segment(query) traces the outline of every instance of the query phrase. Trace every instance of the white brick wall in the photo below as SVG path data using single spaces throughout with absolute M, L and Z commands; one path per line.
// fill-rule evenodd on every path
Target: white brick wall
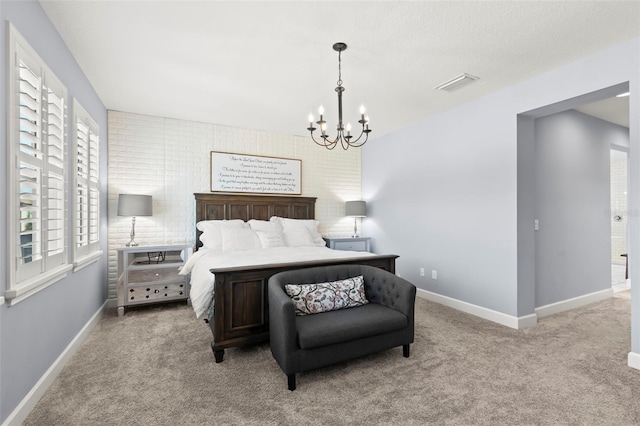
M 153 217 L 136 217 L 136 240 L 140 245 L 184 243 L 194 244 L 195 208 L 193 192 L 210 192 L 210 150 L 300 159 L 302 160 L 302 195 L 317 197 L 316 219 L 320 221 L 320 233 L 333 236 L 347 236 L 352 234 L 353 219 L 344 217 L 344 201 L 361 199 L 361 151 L 357 149 L 344 150 L 340 148 L 330 151 L 313 143 L 310 138 L 239 128 L 114 111 L 108 111 L 108 133 L 109 149 L 108 162 L 109 286 L 109 298 L 116 298 L 116 247 L 124 246 L 129 240 L 131 218 L 117 216 L 117 198 L 119 193 L 147 194 L 153 196 Z

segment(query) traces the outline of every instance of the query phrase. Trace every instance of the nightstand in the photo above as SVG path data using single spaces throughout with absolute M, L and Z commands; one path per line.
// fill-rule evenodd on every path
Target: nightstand
M 130 306 L 178 300 L 187 300 L 189 296 L 188 281 L 188 276 L 179 275 L 179 268 L 185 264 L 191 251 L 191 246 L 185 245 L 165 245 L 161 246 L 142 246 L 117 248 L 118 289 L 117 293 L 118 301 L 118 316 L 123 316 L 124 308 Z
M 324 239 L 326 243 L 327 247 L 337 250 L 356 251 L 363 251 L 370 252 L 370 242 L 371 238 L 367 237 L 353 237 L 333 238 L 329 237 Z

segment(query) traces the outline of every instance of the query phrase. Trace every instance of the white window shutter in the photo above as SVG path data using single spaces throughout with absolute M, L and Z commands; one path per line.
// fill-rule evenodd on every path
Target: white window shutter
M 8 124 L 9 130 L 7 168 L 13 172 L 9 174 L 8 221 L 9 254 L 12 259 L 5 295 L 10 304 L 15 303 L 38 289 L 64 276 L 70 267 L 67 263 L 67 221 L 66 203 L 67 179 L 65 154 L 66 150 L 67 94 L 66 89 L 17 31 L 9 23 L 9 45 Z
M 100 207 L 99 202 L 100 195 L 99 180 L 99 128 L 95 122 L 78 102 L 74 99 L 74 121 L 75 125 L 74 150 L 76 169 L 74 175 L 75 200 L 74 215 L 74 261 L 99 252 L 99 224 L 100 216 L 99 211 Z

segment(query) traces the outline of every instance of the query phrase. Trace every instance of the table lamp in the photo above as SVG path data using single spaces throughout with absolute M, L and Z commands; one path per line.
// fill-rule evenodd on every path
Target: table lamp
M 139 245 L 135 241 L 135 220 L 136 216 L 152 216 L 152 196 L 148 195 L 130 194 L 119 194 L 118 199 L 118 205 L 117 216 L 132 216 L 132 226 L 130 236 L 130 241 L 125 245 L 128 247 L 134 247 Z
M 358 238 L 357 227 L 357 217 L 366 217 L 366 201 L 347 201 L 345 204 L 345 216 L 354 217 L 354 234 L 351 236 L 354 238 Z

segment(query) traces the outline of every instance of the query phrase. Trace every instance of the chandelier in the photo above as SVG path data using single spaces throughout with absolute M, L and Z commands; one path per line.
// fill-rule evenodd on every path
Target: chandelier
M 364 106 L 360 106 L 360 114 L 361 118 L 357 121 L 363 126 L 357 139 L 351 133 L 351 123 L 344 125 L 342 115 L 342 94 L 346 89 L 342 86 L 341 71 L 341 54 L 347 47 L 346 43 L 338 42 L 333 45 L 333 49 L 338 52 L 338 78 L 336 90 L 338 97 L 338 115 L 337 134 L 333 140 L 326 132 L 327 124 L 324 118 L 324 109 L 322 105 L 319 108 L 320 119 L 315 122 L 320 128 L 320 134 L 318 139 L 313 135 L 316 128 L 314 126 L 314 118 L 312 114 L 309 115 L 309 127 L 307 128 L 310 132 L 312 138 L 315 143 L 324 147 L 330 150 L 334 149 L 339 141 L 344 151 L 350 147 L 359 147 L 365 144 L 368 139 L 368 135 L 372 131 L 369 127 L 369 117 L 365 115 L 365 110 Z

